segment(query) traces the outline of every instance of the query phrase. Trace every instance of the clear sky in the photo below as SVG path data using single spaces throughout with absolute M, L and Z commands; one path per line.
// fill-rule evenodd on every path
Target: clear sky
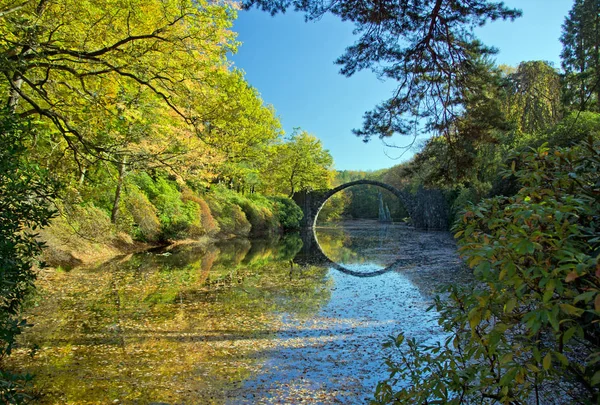
M 352 134 L 351 129 L 361 127 L 363 113 L 389 97 L 395 86 L 394 82 L 380 82 L 371 71 L 363 71 L 350 78 L 340 75 L 334 61 L 354 39 L 351 24 L 343 23 L 333 16 L 327 16 L 316 22 L 305 23 L 302 15 L 290 12 L 272 17 L 267 13 L 256 10 L 240 11 L 233 29 L 242 43 L 237 54 L 230 57 L 236 66 L 245 71 L 248 82 L 257 88 L 265 102 L 274 106 L 286 132 L 291 133 L 294 127 L 299 127 L 319 137 L 333 156 L 336 170 L 374 170 L 390 167 L 410 158 L 412 151 L 400 156 L 399 150 L 384 146 L 380 140 L 374 139 L 366 144 Z M 506 5 L 522 9 L 524 16 L 514 22 L 495 22 L 477 30 L 476 34 L 484 43 L 498 48 L 497 63 L 516 66 L 520 61 L 547 60 L 560 67 L 560 45 L 561 26 L 572 4 L 573 0 L 505 0 Z M 387 142 L 402 145 L 413 140 L 396 135 Z

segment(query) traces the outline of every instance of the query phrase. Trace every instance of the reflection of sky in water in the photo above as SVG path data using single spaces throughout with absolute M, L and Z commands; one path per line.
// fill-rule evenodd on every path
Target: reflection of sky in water
M 283 326 L 278 335 L 276 348 L 269 352 L 261 374 L 244 385 L 242 398 L 238 397 L 230 404 L 323 403 L 365 404 L 371 399 L 377 382 L 389 376 L 383 361 L 388 354 L 381 346 L 389 336 L 395 336 L 401 331 L 412 337 L 433 342 L 441 339 L 442 335 L 433 312 L 425 312 L 431 303 L 431 298 L 422 294 L 409 278 L 400 272 L 392 271 L 373 278 L 357 278 L 329 268 L 328 276 L 332 282 L 330 299 L 316 315 L 307 319 L 288 314 L 282 314 Z M 398 228 L 389 233 L 398 238 L 395 243 L 375 238 L 360 243 L 360 235 L 373 236 L 373 229 L 318 229 L 318 237 L 325 254 L 332 258 L 342 259 L 344 267 L 354 271 L 371 272 L 383 269 L 391 258 L 396 258 L 412 250 L 400 248 L 404 240 L 408 246 L 411 235 L 405 228 Z M 377 260 L 377 252 L 382 252 L 383 259 Z M 413 239 L 413 245 L 419 244 Z
M 424 312 L 430 303 L 429 292 L 458 263 L 450 235 L 419 232 L 395 225 L 384 228 L 375 223 L 353 222 L 346 228 L 319 229 L 319 241 L 330 259 L 340 259 L 345 268 L 360 273 L 375 272 L 400 259 L 403 267 L 366 279 L 336 270 L 331 263 L 305 266 L 292 262 L 304 245 L 298 234 L 272 241 L 229 240 L 215 245 L 182 245 L 119 259 L 96 268 L 77 268 L 69 272 L 54 272 L 39 280 L 45 296 L 27 317 L 35 323 L 11 358 L 34 375 L 48 403 L 113 403 L 116 398 L 126 403 L 222 403 L 241 404 L 281 403 L 360 404 L 368 402 L 378 381 L 387 376 L 383 361 L 387 354 L 381 345 L 387 337 L 404 330 L 410 337 L 435 339 L 440 336 L 433 314 Z M 33 360 L 29 354 L 33 344 L 40 348 Z
M 395 272 L 387 273 L 375 278 L 357 278 L 335 271 L 330 271 L 329 276 L 333 281 L 330 300 L 317 315 L 308 319 L 299 319 L 291 314 L 283 315 L 284 326 L 278 335 L 277 348 L 267 353 L 268 359 L 263 367 L 264 372 L 246 383 L 244 400 L 238 398 L 230 403 L 300 403 L 304 397 L 317 398 L 322 403 L 364 404 L 371 398 L 377 382 L 387 377 L 387 369 L 383 362 L 387 354 L 381 346 L 385 339 L 402 331 L 411 336 L 427 337 L 431 342 L 442 336 L 433 313 L 424 311 L 432 303 L 420 294 L 419 290 L 402 274 Z

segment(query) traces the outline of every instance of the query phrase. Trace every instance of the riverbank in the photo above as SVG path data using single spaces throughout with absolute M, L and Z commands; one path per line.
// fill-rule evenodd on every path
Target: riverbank
M 121 255 L 139 252 L 158 247 L 186 243 L 204 244 L 234 238 L 265 238 L 298 228 L 303 212 L 291 199 L 283 197 L 267 197 L 257 194 L 244 196 L 218 186 L 210 192 L 199 194 L 187 189 L 179 190 L 164 179 L 158 182 L 163 185 L 163 194 L 152 195 L 152 188 L 146 184 L 150 198 L 140 191 L 129 198 L 113 220 L 106 209 L 102 209 L 91 203 L 83 203 L 80 198 L 71 197 L 72 201 L 58 200 L 53 204 L 57 213 L 48 226 L 39 231 L 38 238 L 45 246 L 41 259 L 49 266 L 71 269 L 76 266 L 98 264 Z M 146 178 L 146 182 L 155 185 L 151 179 Z M 173 198 L 167 199 L 168 194 Z
M 119 233 L 112 237 L 87 237 L 74 233 L 65 238 L 60 238 L 51 232 L 43 230 L 39 234 L 39 240 L 45 244 L 41 259 L 49 267 L 69 270 L 79 266 L 96 266 L 109 261 L 118 257 L 147 251 L 158 248 L 172 248 L 183 245 L 192 244 L 206 246 L 231 238 L 224 235 L 202 236 L 193 239 L 189 238 L 176 240 L 169 240 L 151 243 L 133 240 L 130 236 L 124 233 Z

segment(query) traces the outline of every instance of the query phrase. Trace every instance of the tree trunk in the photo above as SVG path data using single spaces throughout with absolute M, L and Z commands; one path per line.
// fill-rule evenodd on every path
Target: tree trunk
M 111 217 L 111 222 L 116 224 L 116 220 L 118 213 L 119 205 L 121 194 L 124 176 L 125 176 L 126 156 L 123 156 L 121 163 L 119 167 L 119 175 L 115 195 L 112 212 Z
M 23 79 L 19 75 L 15 73 L 13 77 L 11 88 L 7 105 L 10 112 L 15 112 L 20 98 L 18 91 L 22 87 Z
M 83 184 L 85 179 L 86 171 L 87 173 L 87 168 L 85 167 L 83 167 L 81 171 L 79 182 L 78 181 L 80 188 Z

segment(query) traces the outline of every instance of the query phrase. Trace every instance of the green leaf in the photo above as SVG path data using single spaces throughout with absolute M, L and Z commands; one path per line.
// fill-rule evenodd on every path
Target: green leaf
M 535 248 L 535 247 L 534 243 L 530 241 L 525 239 L 525 240 L 520 241 L 515 248 L 515 251 L 519 254 L 524 254 L 528 253 L 530 254 L 534 252 Z
M 513 354 L 511 353 L 506 353 L 505 356 L 504 354 L 500 360 L 500 364 L 503 364 L 501 365 L 511 362 L 513 359 Z
M 552 359 L 551 358 L 551 354 L 549 353 L 544 357 L 543 362 L 543 366 L 544 370 L 548 370 L 550 368 Z
M 570 328 L 563 334 L 562 339 L 563 344 L 565 344 L 569 342 L 569 341 L 577 331 L 578 330 L 578 326 L 574 326 Z
M 565 313 L 569 315 L 577 316 L 577 317 L 581 316 L 584 312 L 585 310 L 574 306 L 569 304 L 559 304 L 561 310 Z
M 515 298 L 511 298 L 504 306 L 504 312 L 506 313 L 510 312 L 515 308 L 516 304 L 516 300 Z
M 569 362 L 567 358 L 564 354 L 557 352 L 553 352 L 554 355 L 563 365 L 567 366 Z
M 593 298 L 596 293 L 597 295 L 597 291 L 589 291 L 579 295 L 574 299 L 574 303 L 576 303 L 580 301 L 588 302 Z
M 600 371 L 596 371 L 591 380 L 591 384 L 594 386 L 596 386 L 600 384 Z
M 511 385 L 511 384 L 515 378 L 518 372 L 518 368 L 515 367 L 510 369 L 501 377 L 500 381 L 500 385 L 505 386 Z

